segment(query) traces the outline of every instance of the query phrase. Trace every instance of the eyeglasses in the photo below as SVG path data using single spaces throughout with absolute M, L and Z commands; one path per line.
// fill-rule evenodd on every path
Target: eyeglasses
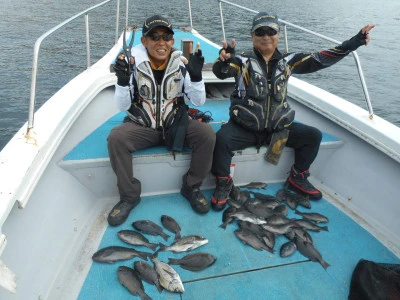
M 160 35 L 156 33 L 154 33 L 150 35 L 147 36 L 153 41 L 158 41 L 162 38 L 165 42 L 171 41 L 173 39 L 173 35 L 172 33 Z
M 267 27 L 263 28 L 259 28 L 254 31 L 255 36 L 260 37 L 267 35 L 268 36 L 273 36 L 277 34 L 278 32 L 278 31 L 270 27 Z

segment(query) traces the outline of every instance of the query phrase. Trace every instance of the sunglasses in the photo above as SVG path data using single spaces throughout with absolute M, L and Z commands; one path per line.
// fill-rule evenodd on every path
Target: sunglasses
M 270 27 L 267 27 L 263 28 L 259 28 L 254 31 L 255 36 L 260 37 L 267 35 L 268 36 L 273 36 L 277 34 L 278 32 L 278 31 Z
M 171 41 L 173 39 L 173 35 L 172 33 L 160 35 L 156 33 L 154 33 L 150 35 L 147 36 L 153 41 L 158 41 L 162 38 L 165 42 Z

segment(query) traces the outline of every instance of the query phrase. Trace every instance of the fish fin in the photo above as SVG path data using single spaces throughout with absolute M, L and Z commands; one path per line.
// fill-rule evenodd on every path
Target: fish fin
M 148 257 L 152 257 L 154 255 L 151 253 L 147 252 L 137 251 L 139 255 L 142 259 L 147 261 L 148 259 Z
M 320 230 L 329 231 L 328 228 L 328 226 L 324 226 L 320 227 L 322 229 Z
M 218 227 L 225 229 L 226 229 L 228 223 L 226 222 L 222 224 Z
M 159 293 L 162 293 L 163 289 L 164 289 L 159 283 L 158 281 L 157 283 L 155 283 L 156 286 Z
M 301 212 L 296 209 L 295 210 L 295 214 L 301 215 Z

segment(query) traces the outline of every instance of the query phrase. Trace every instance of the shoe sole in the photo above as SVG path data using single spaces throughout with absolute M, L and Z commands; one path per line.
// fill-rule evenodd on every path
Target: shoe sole
M 296 193 L 297 193 L 302 196 L 308 196 L 309 200 L 312 200 L 316 201 L 322 199 L 322 193 L 318 194 L 310 194 L 303 191 L 298 188 L 290 183 L 291 182 L 287 181 L 286 182 L 284 186 L 285 189 L 290 190 Z

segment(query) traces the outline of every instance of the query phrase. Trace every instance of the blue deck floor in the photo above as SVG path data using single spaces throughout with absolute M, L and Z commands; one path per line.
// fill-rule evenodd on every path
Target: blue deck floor
M 185 292 L 181 295 L 164 290 L 160 295 L 155 286 L 144 282 L 145 291 L 152 299 L 336 299 L 347 299 L 352 272 L 358 262 L 361 258 L 378 262 L 400 263 L 398 258 L 370 234 L 325 199 L 313 202 L 310 210 L 300 207 L 299 211 L 318 212 L 329 218 L 329 231 L 310 232 L 315 246 L 331 266 L 325 271 L 319 263 L 312 262 L 298 252 L 286 258 L 281 258 L 279 252 L 281 245 L 288 240 L 282 236 L 277 237 L 274 254 L 264 251 L 258 251 L 243 243 L 235 236 L 234 231 L 237 227 L 236 223 L 229 224 L 225 230 L 221 229 L 222 213 L 211 211 L 206 215 L 198 215 L 193 212 L 188 202 L 179 194 L 143 197 L 141 203 L 134 210 L 124 224 L 118 227 L 108 227 L 98 248 L 116 245 L 131 247 L 117 238 L 117 231 L 124 229 L 133 229 L 131 223 L 138 220 L 148 219 L 161 226 L 161 215 L 165 214 L 171 216 L 180 224 L 182 236 L 195 234 L 204 236 L 209 240 L 208 244 L 189 252 L 178 253 L 168 252 L 160 252 L 158 258 L 167 263 L 169 257 L 180 258 L 190 253 L 207 252 L 217 257 L 217 261 L 207 269 L 196 272 L 186 270 L 177 265 L 173 265 L 184 283 Z M 79 296 L 80 300 L 95 299 L 132 299 L 133 295 L 119 283 L 117 275 L 118 266 L 123 265 L 132 267 L 135 259 L 108 264 L 93 262 L 90 270 Z M 174 235 L 165 229 L 164 231 L 172 236 L 166 242 L 160 237 L 145 235 L 153 243 L 163 242 L 168 245 L 172 244 Z M 270 184 L 262 193 L 274 195 L 282 187 L 282 183 Z M 134 249 L 153 252 L 144 246 L 135 246 Z M 288 217 L 301 218 L 290 209 Z M 213 192 L 209 190 L 204 192 L 208 200 Z

